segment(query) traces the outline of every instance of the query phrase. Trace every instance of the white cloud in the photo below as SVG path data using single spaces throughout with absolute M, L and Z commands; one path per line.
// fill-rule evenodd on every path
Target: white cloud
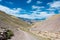
M 28 0 L 27 3 L 31 3 L 32 0 Z
M 1 3 L 2 0 L 0 0 Z
M 33 4 L 32 9 L 40 9 L 40 6 L 36 6 L 34 5 Z
M 40 15 L 38 14 L 39 17 L 47 18 L 53 15 L 56 15 L 52 13 L 50 14 L 49 12 L 49 15 L 46 11 L 44 12 L 40 12 Z
M 43 3 L 41 1 L 37 1 L 37 4 Z
M 43 10 L 40 9 L 45 8 L 44 6 L 39 7 L 41 6 L 37 6 L 33 5 L 32 8 L 33 11 L 30 12 L 37 13 L 38 13 Z M 34 11 L 34 9 L 35 9 L 35 10 Z
M 0 10 L 6 12 L 8 14 L 15 15 L 13 16 L 19 17 L 31 19 L 36 19 L 36 18 L 40 19 L 49 17 L 55 14 L 52 14 L 54 13 L 48 14 L 49 13 L 42 11 L 44 12 L 38 12 L 37 10 L 35 11 L 31 11 L 33 12 L 29 15 L 30 14 L 19 14 L 21 10 L 24 10 L 20 8 L 15 8 L 11 9 L 5 6 L 1 5 L 0 6 Z M 37 14 L 38 13 L 40 14 Z
M 55 10 L 56 9 L 50 8 L 46 10 L 51 10 L 48 14 L 48 11 L 44 11 L 42 12 L 41 8 L 45 8 L 43 5 L 42 7 L 33 5 L 32 8 L 33 9 L 37 9 L 34 11 L 30 11 L 33 13 L 31 14 L 35 20 L 35 18 L 41 19 L 42 18 L 47 18 L 53 15 L 55 15 L 55 13 L 51 12 Z
M 47 10 L 51 11 L 49 12 L 53 12 L 57 10 L 58 10 L 58 13 L 60 13 L 59 10 L 60 12 L 60 1 L 56 1 L 52 2 L 46 4 L 50 6 L 49 7 Z
M 50 3 L 50 7 L 52 7 L 56 8 L 60 7 L 60 1 L 55 1 L 52 3 Z
M 39 19 L 51 17 L 52 15 L 56 15 L 51 13 L 51 14 L 46 13 L 48 12 L 40 12 L 39 14 L 35 13 L 33 13 L 29 15 L 29 14 L 17 15 L 16 16 L 24 18 L 33 19 Z
M 8 14 L 15 15 L 21 11 L 19 10 L 23 10 L 20 8 L 15 8 L 11 9 L 5 6 L 1 5 L 0 6 L 0 10 L 7 13 Z
M 38 6 L 32 5 L 32 9 L 37 9 L 44 8 L 44 6 L 40 6 L 42 7 Z
M 49 8 L 45 10 L 54 11 L 57 9 L 55 8 Z

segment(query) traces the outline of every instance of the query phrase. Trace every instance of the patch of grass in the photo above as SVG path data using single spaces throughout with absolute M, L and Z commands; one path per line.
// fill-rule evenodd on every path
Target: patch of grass
M 9 39 L 13 36 L 14 36 L 13 32 L 11 30 L 7 30 L 7 35 L 6 33 L 7 39 Z

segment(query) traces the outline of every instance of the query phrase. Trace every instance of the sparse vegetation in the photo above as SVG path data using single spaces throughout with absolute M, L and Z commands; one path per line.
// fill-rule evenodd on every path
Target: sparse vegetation
M 0 36 L 1 36 L 0 38 L 1 40 L 7 40 L 7 39 L 10 39 L 12 36 L 14 36 L 14 34 L 15 32 L 18 32 L 15 29 L 19 28 L 20 30 L 18 30 L 20 32 L 21 29 L 22 31 L 24 31 L 24 32 L 21 32 L 22 33 L 25 35 L 24 32 L 28 32 L 29 34 L 33 35 L 33 37 L 35 37 L 36 38 L 37 37 L 37 39 L 40 39 L 40 40 L 51 40 L 51 38 L 55 37 L 54 38 L 58 38 L 59 37 L 60 38 L 60 36 L 59 36 L 60 35 L 60 31 L 59 31 L 59 35 L 57 35 L 57 36 L 54 33 L 50 33 L 49 31 L 46 32 L 44 31 L 43 33 L 39 28 L 41 27 L 40 25 L 43 25 L 43 29 L 45 29 L 46 27 L 44 26 L 46 24 L 49 30 L 50 27 L 54 28 L 52 26 L 50 26 L 50 24 L 49 24 L 49 27 L 48 27 L 48 24 L 45 23 L 47 23 L 50 22 L 49 20 L 45 22 L 45 21 L 40 23 L 40 22 L 36 24 L 33 26 L 23 21 L 21 19 L 19 19 L 11 15 L 8 15 L 2 12 L 0 12 L 0 27 L 5 27 L 5 28 L 9 28 L 12 29 L 14 31 L 14 33 L 11 30 L 5 30 L 4 32 L 0 32 Z M 38 29 L 37 29 L 38 31 L 35 30 L 30 30 L 31 28 L 37 28 L 38 27 Z M 60 26 L 57 26 L 58 27 L 58 30 Z M 57 17 L 59 20 L 58 21 L 60 20 L 60 19 Z M 18 35 L 20 35 L 21 36 L 20 33 Z M 54 29 L 53 31 L 55 31 Z M 16 39 L 13 37 L 14 39 Z M 58 23 L 57 21 L 56 22 Z M 16 34 L 17 35 L 17 33 Z M 2 36 L 2 35 L 4 35 Z M 1 37 L 3 37 L 1 38 Z M 17 37 L 17 38 L 19 38 Z M 12 16 L 12 17 L 11 16 Z M 54 20 L 55 20 L 55 19 Z M 55 21 L 54 21 L 55 22 Z M 51 22 L 52 23 L 52 22 Z M 43 24 L 44 24 L 44 25 Z M 55 25 L 55 24 L 54 24 Z M 39 30 L 38 29 L 39 29 Z M 56 36 L 56 37 L 55 36 Z M 20 39 L 19 40 L 20 40 Z
M 12 36 L 14 36 L 13 32 L 10 30 L 5 30 L 2 32 L 0 32 L 0 40 L 6 40 L 11 39 Z
M 11 30 L 8 30 L 6 31 L 7 35 L 6 33 L 7 39 L 9 39 L 13 36 L 14 36 L 13 32 Z

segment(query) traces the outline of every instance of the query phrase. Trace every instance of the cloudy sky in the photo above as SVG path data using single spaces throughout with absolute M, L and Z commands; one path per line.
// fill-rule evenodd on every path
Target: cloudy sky
M 53 15 L 60 14 L 60 1 L 58 0 L 0 0 L 0 10 L 8 14 L 13 15 L 17 17 L 19 17 L 31 19 L 38 19 L 47 18 Z

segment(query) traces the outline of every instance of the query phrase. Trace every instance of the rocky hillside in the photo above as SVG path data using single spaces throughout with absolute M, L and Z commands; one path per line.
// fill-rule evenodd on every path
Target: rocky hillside
M 50 40 L 47 38 L 40 37 L 36 35 L 31 32 L 30 31 L 31 25 L 26 22 L 22 21 L 24 20 L 19 19 L 14 16 L 12 16 L 0 11 L 0 31 L 2 31 L 1 28 L 5 28 L 9 29 L 13 31 L 14 35 L 10 40 Z
M 32 32 L 32 33 L 44 38 L 48 38 L 50 40 L 60 40 L 60 14 L 56 15 L 55 15 L 51 17 L 44 21 L 38 22 L 34 25 L 32 27 L 30 31 Z
M 36 24 L 32 26 L 32 30 L 45 31 L 53 32 L 57 32 L 60 31 L 60 14 L 56 14 L 58 15 L 55 15 L 44 21 L 36 23 Z
M 9 40 L 39 40 L 39 39 L 37 39 L 37 37 L 36 36 L 34 36 L 25 31 L 23 31 L 25 29 L 28 30 L 28 27 L 30 27 L 31 25 L 21 20 L 22 20 L 15 17 L 7 14 L 5 13 L 0 11 L 0 32 L 3 31 L 1 28 L 6 28 L 6 29 L 9 29 L 12 30 L 14 34 L 14 36 L 10 39 Z M 21 29 L 21 28 L 23 28 Z M 23 30 L 22 29 L 23 29 Z
M 6 26 L 7 28 L 7 26 L 10 27 L 7 25 L 12 25 L 17 27 L 18 24 L 19 25 L 23 27 L 29 27 L 31 25 L 25 22 L 20 19 L 19 19 L 14 16 L 9 15 L 3 12 L 0 12 L 0 27 Z M 16 23 L 17 25 L 15 25 Z

